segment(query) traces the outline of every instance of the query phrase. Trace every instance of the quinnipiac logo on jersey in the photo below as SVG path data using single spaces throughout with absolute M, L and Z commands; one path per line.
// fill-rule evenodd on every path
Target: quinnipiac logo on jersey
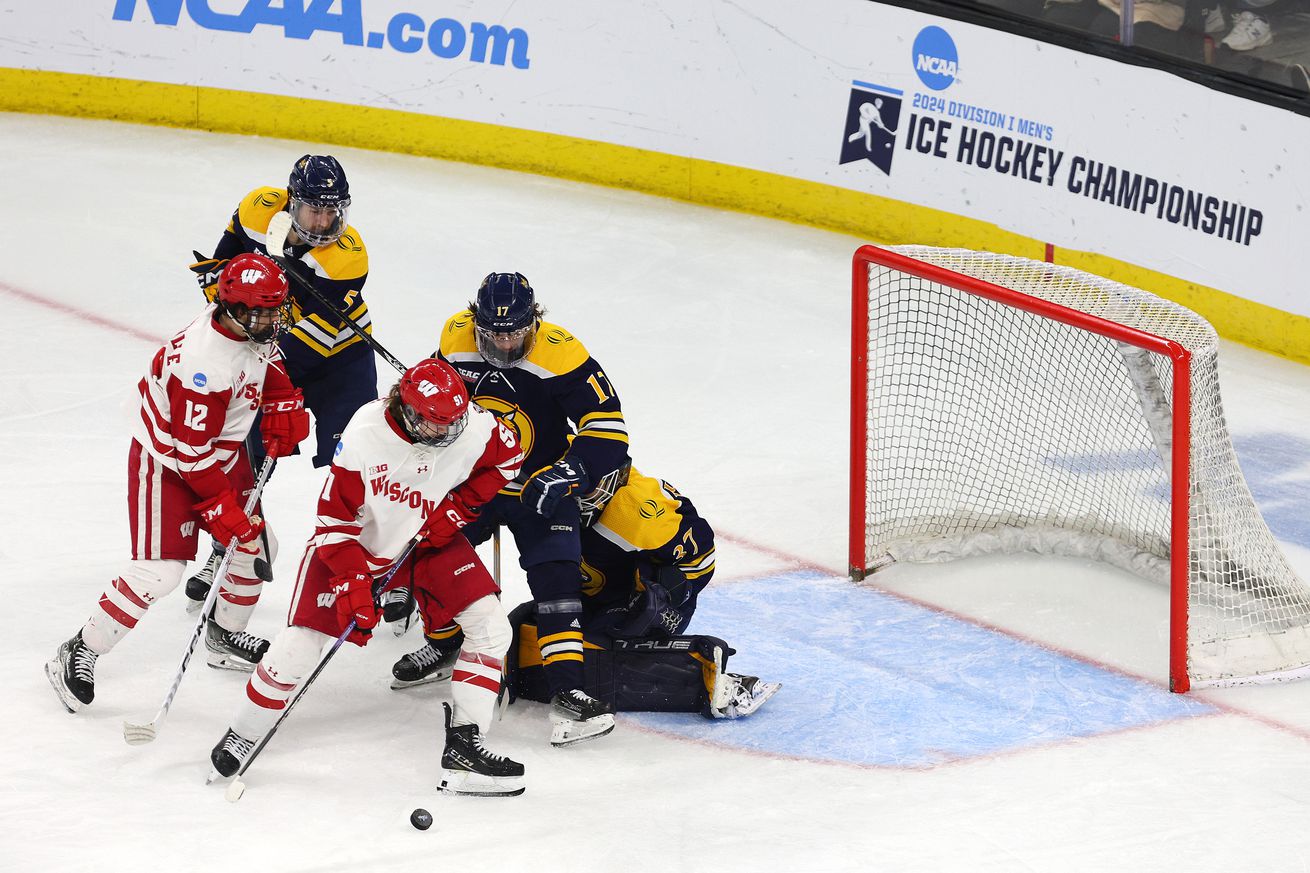
M 863 159 L 870 162 L 890 176 L 900 118 L 903 91 L 853 80 L 843 135 L 839 164 L 844 164 Z
M 912 49 L 912 60 L 915 73 L 925 86 L 936 91 L 944 90 L 956 81 L 959 63 L 958 50 L 953 40 L 945 30 L 936 26 L 929 26 L 920 31 L 916 37 Z

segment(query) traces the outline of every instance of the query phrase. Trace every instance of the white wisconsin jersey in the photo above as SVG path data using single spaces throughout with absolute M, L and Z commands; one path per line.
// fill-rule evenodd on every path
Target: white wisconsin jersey
M 435 447 L 412 443 L 399 433 L 385 413 L 388 402 L 382 398 L 358 409 L 343 433 L 319 501 L 318 527 L 309 545 L 319 548 L 356 539 L 365 551 L 372 572 L 381 573 L 402 554 L 407 544 L 425 527 L 426 520 L 448 493 L 466 481 L 502 426 L 492 414 L 470 403 L 467 427 L 450 446 Z M 520 458 L 513 463 L 516 472 Z
M 212 319 L 216 308 L 212 303 L 191 324 L 157 351 L 147 375 L 139 382 L 140 408 L 132 420 L 132 436 L 162 465 L 184 475 L 216 465 L 226 473 L 233 466 L 241 445 L 251 429 L 260 403 L 269 362 L 281 359 L 275 345 L 257 346 L 226 331 Z

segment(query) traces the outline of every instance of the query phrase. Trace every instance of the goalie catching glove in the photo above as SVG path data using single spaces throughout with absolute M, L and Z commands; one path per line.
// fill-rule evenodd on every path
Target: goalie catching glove
M 350 642 L 360 646 L 366 645 L 380 618 L 379 610 L 373 598 L 372 589 L 373 580 L 366 573 L 347 573 L 335 577 L 330 581 L 336 593 L 335 607 L 343 629 L 353 621 L 355 626 L 347 638 Z
M 228 264 L 228 259 L 205 258 L 200 252 L 193 250 L 193 255 L 197 260 L 189 266 L 196 275 L 196 281 L 209 304 L 216 302 L 218 297 L 218 291 L 217 284 L 223 269 Z
M 554 516 L 561 500 L 571 495 L 589 492 L 591 485 L 582 462 L 564 457 L 552 465 L 536 472 L 525 484 L 521 493 L 521 501 L 530 506 L 542 517 L 549 518 Z
M 305 411 L 303 395 L 300 389 L 292 388 L 288 391 L 274 393 L 266 392 L 261 406 L 262 418 L 260 424 L 260 432 L 267 455 L 274 458 L 287 457 L 309 434 L 309 414 Z

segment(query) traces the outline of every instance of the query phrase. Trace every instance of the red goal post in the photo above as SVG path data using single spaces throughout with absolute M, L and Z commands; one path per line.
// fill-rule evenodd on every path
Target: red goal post
M 1209 324 L 1191 311 L 1147 292 L 1065 267 L 990 253 L 930 248 L 864 246 L 853 258 L 849 571 L 856 581 L 892 562 L 938 561 L 997 551 L 1074 555 L 1105 561 L 1170 584 L 1170 687 L 1182 693 L 1192 686 L 1296 678 L 1310 667 L 1310 592 L 1287 564 L 1251 499 L 1224 424 L 1217 377 L 1217 337 Z

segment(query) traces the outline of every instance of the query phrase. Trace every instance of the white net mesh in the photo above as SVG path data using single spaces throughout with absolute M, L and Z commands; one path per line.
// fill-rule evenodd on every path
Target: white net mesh
M 877 567 L 889 561 L 934 561 L 991 551 L 1032 551 L 1089 556 L 1167 582 L 1171 549 L 1170 477 L 1173 365 L 1168 357 L 962 290 L 876 264 L 869 264 L 865 567 Z M 1216 334 L 1204 318 L 1146 292 L 1069 268 L 987 253 L 908 246 L 889 251 L 1176 342 L 1191 352 L 1191 409 L 1190 454 L 1187 671 L 1194 685 L 1281 676 L 1310 664 L 1310 592 L 1289 567 L 1250 496 L 1229 439 L 1220 401 Z

